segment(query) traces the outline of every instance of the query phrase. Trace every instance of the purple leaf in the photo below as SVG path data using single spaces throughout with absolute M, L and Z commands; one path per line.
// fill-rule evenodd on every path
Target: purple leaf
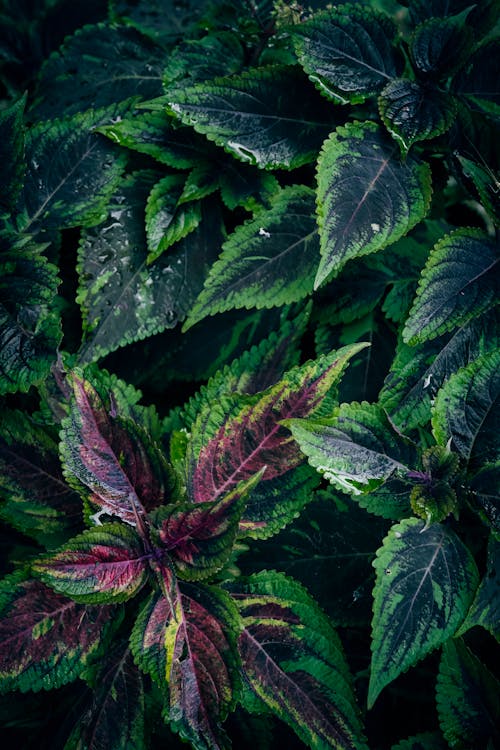
M 145 432 L 131 420 L 111 416 L 112 408 L 107 410 L 100 396 L 89 382 L 73 374 L 72 379 L 75 398 L 68 417 L 63 423 L 61 452 L 66 471 L 91 490 L 91 501 L 107 514 L 117 516 L 129 523 L 141 525 L 144 512 L 160 505 L 171 488 L 171 481 L 167 466 L 160 451 Z
M 136 662 L 158 682 L 164 685 L 165 675 L 168 685 L 165 717 L 176 731 L 197 747 L 217 749 L 228 748 L 227 738 L 220 725 L 234 701 L 234 693 L 237 676 L 237 656 L 231 633 L 237 629 L 239 621 L 236 610 L 229 596 L 224 591 L 201 584 L 175 584 L 172 604 L 161 594 L 153 595 L 140 614 L 131 636 L 131 646 Z
M 229 491 L 234 485 L 266 467 L 263 480 L 271 480 L 302 463 L 304 457 L 287 429 L 281 424 L 282 420 L 310 415 L 318 410 L 329 391 L 342 374 L 349 359 L 366 345 L 356 344 L 321 357 L 291 370 L 278 383 L 249 401 L 245 401 L 239 409 L 232 408 L 220 416 L 220 425 L 214 436 L 209 434 L 205 441 L 207 417 L 201 414 L 194 429 L 201 432 L 201 450 L 198 457 L 194 455 L 200 441 L 200 435 L 196 435 L 192 443 L 195 450 L 190 457 L 190 493 L 195 502 L 210 501 Z M 207 423 L 212 424 L 217 415 L 214 409 L 214 414 Z
M 3 689 L 19 689 L 23 691 L 55 688 L 72 681 L 81 673 L 95 653 L 101 640 L 105 635 L 112 616 L 116 618 L 117 610 L 110 607 L 81 605 L 53 591 L 38 580 L 22 580 L 21 574 L 14 574 L 1 581 L 0 588 L 0 682 Z
M 42 559 L 34 563 L 33 568 L 45 583 L 58 592 L 70 597 L 76 601 L 91 603 L 114 603 L 131 598 L 140 590 L 146 579 L 150 554 L 145 554 L 142 541 L 133 529 L 122 524 L 116 523 L 101 526 L 88 530 L 73 539 L 51 557 Z

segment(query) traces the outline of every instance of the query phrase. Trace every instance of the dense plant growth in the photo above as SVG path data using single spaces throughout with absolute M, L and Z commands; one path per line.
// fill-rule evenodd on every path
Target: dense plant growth
M 497 748 L 500 738 L 498 553 L 500 540 L 498 398 L 500 387 L 498 236 L 498 4 L 495 0 L 380 0 L 343 4 L 250 0 L 114 0 L 85 3 L 4 1 L 0 15 L 0 145 L 2 169 L 0 204 L 0 519 L 4 578 L 0 583 L 0 718 L 3 736 L 27 748 L 110 750 L 186 746 L 201 749 L 295 747 L 389 750 Z

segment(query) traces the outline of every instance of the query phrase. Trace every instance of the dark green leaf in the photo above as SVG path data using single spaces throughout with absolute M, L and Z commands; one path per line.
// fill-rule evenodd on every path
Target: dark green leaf
M 405 153 L 417 141 L 429 139 L 446 132 L 451 126 L 456 114 L 456 102 L 449 94 L 429 85 L 425 86 L 415 81 L 402 78 L 391 81 L 382 91 L 379 98 L 379 111 L 384 124 L 388 130 L 398 141 Z
M 494 461 L 500 459 L 500 451 L 496 439 L 498 432 L 500 385 L 500 348 L 482 356 L 452 375 L 438 393 L 433 409 L 432 426 L 437 442 L 444 446 L 451 440 L 454 448 L 466 462 L 481 465 L 489 461 Z
M 457 76 L 454 82 L 454 89 L 463 96 L 472 108 L 498 116 L 500 112 L 500 89 L 495 67 L 491 61 L 498 59 L 500 42 L 496 39 L 478 48 L 472 56 L 466 69 Z
M 134 97 L 141 99 L 151 98 L 162 93 L 161 80 L 164 52 L 131 28 L 106 24 L 100 24 L 95 26 L 87 26 L 77 31 L 75 35 L 66 40 L 63 46 L 46 61 L 40 72 L 34 104 L 30 111 L 31 116 L 42 121 L 59 116 L 62 111 L 67 116 L 93 108 L 99 108 Z
M 455 18 L 442 18 L 434 17 L 418 26 L 410 40 L 410 53 L 413 64 L 418 72 L 433 79 L 447 78 L 456 72 L 464 63 L 473 44 L 473 36 L 471 31 L 463 22 Z
M 461 634 L 465 632 L 470 628 L 479 625 L 488 630 L 500 643 L 500 542 L 492 533 L 488 545 L 487 567 L 486 572 L 477 590 L 476 595 L 466 619 L 459 632 Z
M 323 14 L 318 14 L 308 21 L 293 28 L 292 36 L 299 61 L 310 78 L 324 95 L 342 104 L 360 102 L 379 91 L 396 73 L 396 63 L 392 42 L 397 31 L 390 20 L 366 7 L 361 8 L 354 5 L 346 5 Z
M 431 339 L 466 323 L 494 305 L 498 300 L 500 288 L 497 268 L 499 261 L 498 249 L 495 241 L 476 229 L 459 229 L 444 238 L 434 246 L 422 274 L 416 297 L 403 330 L 403 340 L 411 345 Z
M 444 645 L 437 682 L 436 697 L 440 726 L 449 746 L 458 750 L 469 750 L 469 748 L 493 747 L 500 742 L 500 683 L 468 648 L 461 639 L 451 639 Z
M 473 160 L 469 159 L 457 152 L 455 156 L 460 165 L 461 170 L 464 177 L 472 182 L 478 197 L 480 201 L 496 225 L 500 224 L 500 200 L 498 186 L 498 182 L 494 173 L 487 165 L 482 165 Z
M 153 104 L 157 107 L 167 106 L 170 112 L 186 124 L 190 125 L 240 160 L 268 169 L 293 169 L 313 161 L 316 157 L 321 143 L 332 127 L 332 121 L 321 100 L 313 89 L 304 84 L 300 71 L 293 67 L 276 66 L 267 68 L 254 69 L 240 75 L 219 78 L 212 82 L 178 88 L 170 87 L 164 97 Z M 298 88 L 302 91 L 300 98 L 282 96 L 284 91 L 291 91 Z
M 26 146 L 27 170 L 23 197 L 23 212 L 17 222 L 24 231 L 43 225 L 43 229 L 60 228 L 96 224 L 105 216 L 105 206 L 121 175 L 123 161 L 112 146 L 100 135 L 93 132 L 95 128 L 122 116 L 128 107 L 126 103 L 76 115 L 68 119 L 54 120 L 37 125 L 30 131 Z
M 196 20 L 200 13 L 200 4 L 198 0 L 109 0 L 110 12 L 111 19 L 131 26 L 149 36 L 156 41 L 168 45 L 183 37 Z
M 250 220 L 236 229 L 224 244 L 218 261 L 212 268 L 202 292 L 189 314 L 184 331 L 206 316 L 234 308 L 269 307 L 294 302 L 312 292 L 314 278 L 319 258 L 319 243 L 314 212 L 314 192 L 307 187 L 295 186 L 286 188 L 274 195 L 271 209 L 260 211 L 255 219 Z
M 2 191 L 0 197 L 0 214 L 4 209 L 8 212 L 13 210 L 22 187 L 25 168 L 24 150 L 25 146 L 25 134 L 23 120 L 23 114 L 26 102 L 26 94 L 20 100 L 0 111 L 0 164 L 2 164 Z
M 223 76 L 231 75 L 240 72 L 244 66 L 244 52 L 241 42 L 233 32 L 227 31 L 219 31 L 208 35 L 200 39 L 188 39 L 180 43 L 170 55 L 163 73 L 164 84 L 168 85 L 182 81 L 190 84 Z
M 484 464 L 469 482 L 470 500 L 473 506 L 482 518 L 491 528 L 496 535 L 500 538 L 500 461 Z
M 398 147 L 377 124 L 368 121 L 363 123 L 355 122 L 337 129 L 323 145 L 318 164 L 318 192 L 317 196 L 322 258 L 315 282 L 317 288 L 331 272 L 338 272 L 347 260 L 377 251 L 394 242 L 404 235 L 424 217 L 428 209 L 431 194 L 429 166 L 408 157 L 404 164 L 397 159 Z
M 426 732 L 408 738 L 392 746 L 391 750 L 447 750 L 447 746 L 439 732 Z
M 367 705 L 372 706 L 383 688 L 455 633 L 467 613 L 478 582 L 478 570 L 469 551 L 452 530 L 442 525 L 435 524 L 425 529 L 424 522 L 414 518 L 409 518 L 392 527 L 379 551 L 374 565 L 377 576 L 374 591 L 374 614 L 372 624 L 372 662 Z
M 410 18 L 415 25 L 432 17 L 439 18 L 445 17 L 459 13 L 472 4 L 467 0 L 410 0 L 402 0 L 402 4 L 410 6 Z
M 5 234 L 0 236 L 0 393 L 28 391 L 31 385 L 40 383 L 48 373 L 51 365 L 56 360 L 56 350 L 61 338 L 59 315 L 53 304 L 59 284 L 57 270 L 41 253 L 46 246 L 36 244 L 27 238 L 19 238 Z
M 147 263 L 149 264 L 156 260 L 164 251 L 196 229 L 201 220 L 201 207 L 198 202 L 182 206 L 178 204 L 182 193 L 183 179 L 176 175 L 170 175 L 160 180 L 152 189 L 146 204 L 146 230 L 148 245 Z

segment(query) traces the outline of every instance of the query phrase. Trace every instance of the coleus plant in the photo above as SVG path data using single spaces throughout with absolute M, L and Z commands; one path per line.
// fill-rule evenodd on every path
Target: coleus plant
M 51 748 L 146 748 L 186 741 L 196 748 L 292 745 L 319 748 L 493 748 L 498 741 L 499 535 L 498 462 L 498 82 L 492 62 L 498 55 L 497 0 L 371 1 L 333 5 L 324 2 L 112 0 L 75 8 L 64 0 L 41 0 L 30 7 L 7 1 L 0 15 L 0 146 L 3 169 L 0 203 L 0 391 L 1 395 L 0 488 L 7 575 L 0 584 L 0 722 L 29 747 L 44 733 Z M 55 690 L 61 707 L 46 715 Z

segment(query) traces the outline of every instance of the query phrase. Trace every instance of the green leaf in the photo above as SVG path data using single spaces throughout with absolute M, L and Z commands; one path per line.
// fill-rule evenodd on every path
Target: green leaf
M 225 30 L 211 33 L 200 39 L 187 39 L 183 41 L 173 50 L 168 59 L 167 64 L 163 72 L 163 80 L 165 86 L 182 81 L 185 83 L 191 83 L 239 73 L 244 68 L 244 50 L 240 40 L 234 32 Z
M 320 421 L 301 419 L 290 419 L 287 423 L 302 452 L 308 457 L 309 463 L 339 489 L 357 495 L 373 491 L 390 479 L 404 478 L 415 462 L 415 453 L 411 445 L 391 425 L 382 409 L 376 404 L 360 403 L 349 404 L 342 404 L 331 419 Z
M 426 732 L 424 733 L 420 733 L 399 742 L 395 745 L 392 746 L 391 750 L 447 750 L 447 746 L 439 732 Z
M 23 119 L 23 115 L 26 102 L 26 94 L 8 107 L 0 111 L 0 162 L 2 166 L 2 193 L 0 197 L 0 212 L 4 210 L 10 212 L 15 208 L 18 196 L 22 188 L 25 169 L 24 151 L 25 147 L 25 133 Z
M 460 19 L 435 17 L 426 21 L 417 27 L 410 40 L 410 54 L 414 67 L 420 74 L 422 78 L 426 77 L 437 80 L 449 77 L 462 67 L 469 54 L 473 44 L 473 33 Z
M 500 539 L 500 461 L 484 464 L 478 472 L 469 480 L 470 502 L 482 519 Z
M 67 116 L 90 109 L 99 108 L 134 97 L 144 99 L 160 95 L 162 91 L 163 50 L 131 28 L 101 23 L 78 29 L 74 35 L 66 39 L 63 45 L 47 59 L 40 71 L 30 115 L 39 120 L 46 120 L 59 116 L 62 111 Z M 75 86 L 75 69 L 79 75 Z
M 123 115 L 129 105 L 125 103 L 76 115 L 70 118 L 40 123 L 30 131 L 26 146 L 27 170 L 23 197 L 23 211 L 17 223 L 24 232 L 42 226 L 45 230 L 53 228 L 65 228 L 84 225 L 89 226 L 101 221 L 105 213 L 105 206 L 121 175 L 123 162 L 114 148 L 93 129 Z
M 478 571 L 469 551 L 450 528 L 436 524 L 425 529 L 424 522 L 412 517 L 393 526 L 378 553 L 374 565 L 377 575 L 374 590 L 374 613 L 372 623 L 372 659 L 368 698 L 368 706 L 372 706 L 383 688 L 454 634 L 466 615 L 478 583 Z
M 199 203 L 190 203 L 186 205 L 179 205 L 184 181 L 182 177 L 175 175 L 168 175 L 160 180 L 152 189 L 146 204 L 146 229 L 148 248 L 147 264 L 152 264 L 164 251 L 196 229 L 201 220 L 201 207 Z
M 500 541 L 491 533 L 488 545 L 487 564 L 486 572 L 482 579 L 466 619 L 459 631 L 460 635 L 476 625 L 480 625 L 487 630 L 500 642 Z
M 476 229 L 459 229 L 440 240 L 433 248 L 422 274 L 416 297 L 403 330 L 403 340 L 411 345 L 431 339 L 466 323 L 494 305 L 499 296 L 498 274 L 495 268 L 499 262 L 497 247 L 495 241 Z
M 348 667 L 339 640 L 328 619 L 301 585 L 278 572 L 264 571 L 243 580 L 239 580 L 229 587 L 241 613 L 244 628 L 238 640 L 244 674 L 252 689 L 267 706 L 293 729 L 305 744 L 319 749 L 366 750 Z
M 500 91 L 495 66 L 490 63 L 498 57 L 500 41 L 496 39 L 480 46 L 471 57 L 465 70 L 458 75 L 454 81 L 453 89 L 465 98 L 470 107 L 498 117 L 500 113 Z
M 332 271 L 337 273 L 347 260 L 377 251 L 394 242 L 404 235 L 424 217 L 428 209 L 431 194 L 429 166 L 410 157 L 402 164 L 397 157 L 398 147 L 377 124 L 368 121 L 364 123 L 355 122 L 337 129 L 324 144 L 318 162 L 318 193 L 317 198 L 322 257 L 315 283 L 316 289 Z
M 378 101 L 380 114 L 386 128 L 400 144 L 403 152 L 407 152 L 413 143 L 417 141 L 426 140 L 445 133 L 453 124 L 456 114 L 456 101 L 449 94 L 429 85 L 425 86 L 417 82 L 402 78 L 391 80 L 382 91 Z
M 0 234 L 0 393 L 25 392 L 34 384 L 39 384 L 49 372 L 49 368 L 56 358 L 56 350 L 61 339 L 60 318 L 53 304 L 59 284 L 56 267 L 49 263 L 41 253 L 47 246 L 37 244 L 28 238 L 18 238 L 14 235 Z
M 411 2 L 404 0 L 402 4 L 410 6 L 409 10 L 411 21 L 416 25 L 432 17 L 441 18 L 457 14 L 464 10 L 465 8 L 470 7 L 471 3 L 467 0 L 411 0 Z
M 500 203 L 497 186 L 497 180 L 494 172 L 485 165 L 484 166 L 456 152 L 455 157 L 459 163 L 463 175 L 466 179 L 471 181 L 480 201 L 496 225 L 500 224 Z
M 109 13 L 112 21 L 121 23 L 134 28 L 147 35 L 156 41 L 164 45 L 170 45 L 185 35 L 196 21 L 200 13 L 200 3 L 196 0 L 183 0 L 180 6 L 176 0 L 109 0 Z
M 184 317 L 202 287 L 209 263 L 214 260 L 219 247 L 220 228 L 217 210 L 206 210 L 200 230 L 192 233 L 167 254 L 148 267 L 144 212 L 146 200 L 156 176 L 147 173 L 137 173 L 124 181 L 114 196 L 107 219 L 97 228 L 84 232 L 79 249 L 78 267 L 80 282 L 78 297 L 84 315 L 85 339 L 80 354 L 80 361 L 87 362 L 125 345 L 173 327 Z
M 278 306 L 299 300 L 312 292 L 314 277 L 319 257 L 319 244 L 314 213 L 314 191 L 304 186 L 294 186 L 283 189 L 273 197 L 271 209 L 260 211 L 255 218 L 238 227 L 224 244 L 219 258 L 212 268 L 202 291 L 191 311 L 184 326 L 185 331 L 206 316 L 236 308 L 267 307 Z
M 436 697 L 439 720 L 442 732 L 450 747 L 460 750 L 468 750 L 473 747 L 493 747 L 500 742 L 500 683 L 494 676 L 467 647 L 461 639 L 450 639 L 444 646 L 437 680 Z
M 316 157 L 321 143 L 333 126 L 330 118 L 314 89 L 305 86 L 300 71 L 293 67 L 277 66 L 266 68 L 255 68 L 240 75 L 218 78 L 211 82 L 177 88 L 173 87 L 168 88 L 166 95 L 154 103 L 155 107 L 167 107 L 169 112 L 186 124 L 190 125 L 240 160 L 268 169 L 293 169 L 313 161 Z M 293 97 L 283 97 L 282 91 L 301 90 L 300 99 Z
M 292 36 L 299 62 L 323 95 L 341 104 L 361 102 L 379 91 L 396 73 L 396 62 L 392 42 L 396 34 L 395 26 L 388 18 L 368 8 L 347 4 L 325 13 L 316 15 L 310 20 L 293 27 Z
M 500 394 L 500 348 L 477 359 L 451 376 L 444 386 L 439 391 L 433 408 L 432 425 L 437 442 L 444 446 L 451 439 L 452 445 L 465 461 L 482 464 L 500 458 L 500 451 L 496 442 L 499 413 L 498 401 Z

